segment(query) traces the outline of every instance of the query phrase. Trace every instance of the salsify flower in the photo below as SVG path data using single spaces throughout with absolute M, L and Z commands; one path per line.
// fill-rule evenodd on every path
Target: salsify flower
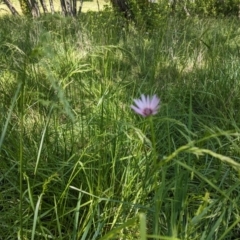
M 158 114 L 157 113 L 160 106 L 159 103 L 160 103 L 160 99 L 155 95 L 154 95 L 151 97 L 147 95 L 146 97 L 144 94 L 142 94 L 140 99 L 134 99 L 136 106 L 132 105 L 131 106 L 132 109 L 137 113 L 145 117 L 152 115 Z

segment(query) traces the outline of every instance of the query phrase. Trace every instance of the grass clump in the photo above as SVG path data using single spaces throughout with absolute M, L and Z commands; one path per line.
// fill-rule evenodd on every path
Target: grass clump
M 161 20 L 155 31 L 136 30 L 133 26 L 123 27 L 125 21 L 106 12 L 82 14 L 80 19 L 64 18 L 57 16 L 48 16 L 30 21 L 23 18 L 1 17 L 0 44 L 1 57 L 0 88 L 1 107 L 0 124 L 1 128 L 0 149 L 1 163 L 0 174 L 0 216 L 1 236 L 6 239 L 67 239 L 236 239 L 239 235 L 239 131 L 238 124 L 240 117 L 237 107 L 239 98 L 238 39 L 238 22 L 233 19 L 176 19 L 172 17 Z M 161 109 L 153 119 L 152 130 L 148 119 L 135 115 L 130 108 L 133 99 L 139 97 L 141 93 L 158 95 L 161 99 Z

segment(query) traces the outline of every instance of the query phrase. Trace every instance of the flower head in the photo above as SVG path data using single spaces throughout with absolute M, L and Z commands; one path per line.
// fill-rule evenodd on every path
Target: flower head
M 132 105 L 131 106 L 132 109 L 137 113 L 143 116 L 143 117 L 147 117 L 148 116 L 157 114 L 158 110 L 160 106 L 159 107 L 160 99 L 155 95 L 154 95 L 151 97 L 147 95 L 146 97 L 144 94 L 142 94 L 140 99 L 134 99 L 136 106 Z

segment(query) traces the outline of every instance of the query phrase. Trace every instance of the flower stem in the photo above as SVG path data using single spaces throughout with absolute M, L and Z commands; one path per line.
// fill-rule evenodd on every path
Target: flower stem
M 158 178 L 157 169 L 157 158 L 156 141 L 154 127 L 153 121 L 153 117 L 151 115 L 149 118 L 151 130 L 152 146 L 152 153 L 153 165 L 153 169 L 154 183 L 153 181 L 154 186 L 153 187 L 155 192 L 154 195 L 155 212 L 154 219 L 154 234 L 158 234 L 159 230 L 158 228 L 158 224 L 159 210 L 160 212 L 159 205 L 158 193 L 157 189 L 158 181 L 157 176 Z

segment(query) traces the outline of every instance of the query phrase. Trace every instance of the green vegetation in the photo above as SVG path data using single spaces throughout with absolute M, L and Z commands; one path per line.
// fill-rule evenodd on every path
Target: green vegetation
M 174 16 L 160 15 L 154 29 L 139 29 L 107 10 L 102 12 L 89 12 L 77 18 L 70 18 L 57 15 L 48 15 L 35 19 L 5 16 L 0 19 L 0 128 L 0 239 L 114 239 L 161 239 L 222 240 L 239 239 L 240 173 L 239 145 L 240 137 L 239 122 L 240 81 L 239 54 L 240 38 L 239 19 L 181 19 Z M 130 106 L 141 93 L 160 96 L 162 109 L 152 118 L 143 118 L 132 111 Z
M 47 1 L 43 0 L 0 0 L 0 13 L 11 13 L 14 15 L 23 15 L 27 16 L 38 17 L 41 15 L 52 13 L 61 13 L 66 16 L 78 16 L 81 12 L 85 12 L 89 10 L 94 11 L 102 10 L 106 6 L 112 6 L 115 11 L 123 13 L 128 18 L 133 20 L 141 25 L 143 22 L 152 25 L 152 19 L 163 12 L 166 12 L 180 16 L 206 16 L 210 17 L 223 16 L 231 16 L 240 17 L 240 5 L 239 0 L 193 0 L 189 1 L 185 0 L 112 0 L 82 0 L 78 1 L 74 0 L 51 0 Z

